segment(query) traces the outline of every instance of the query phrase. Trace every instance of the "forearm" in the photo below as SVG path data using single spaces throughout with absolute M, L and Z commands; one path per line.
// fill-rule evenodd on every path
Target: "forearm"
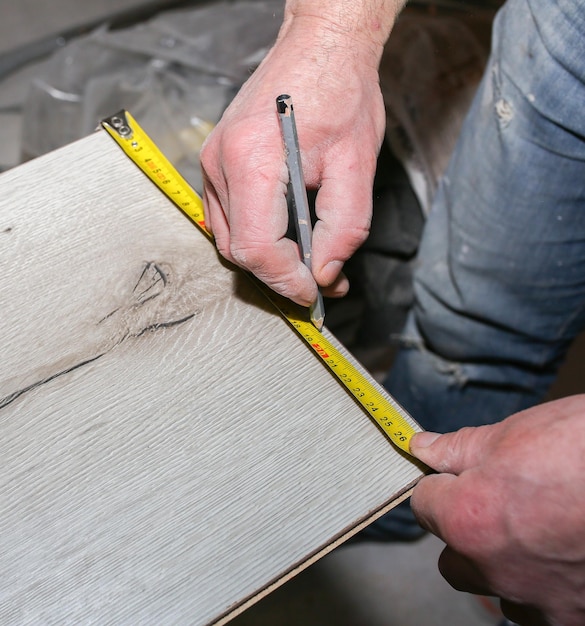
M 325 49 L 337 45 L 349 45 L 361 56 L 370 57 L 373 64 L 378 65 L 385 44 L 389 36 L 397 16 L 407 0 L 286 0 L 285 16 L 281 32 L 281 37 L 296 23 L 302 23 L 302 29 L 307 35 L 314 34 L 320 37 Z

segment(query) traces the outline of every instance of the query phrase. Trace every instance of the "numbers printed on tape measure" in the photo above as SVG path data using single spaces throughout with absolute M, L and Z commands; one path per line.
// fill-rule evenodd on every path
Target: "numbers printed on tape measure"
M 405 411 L 390 401 L 385 393 L 363 375 L 355 365 L 321 333 L 317 331 L 314 325 L 300 313 L 301 309 L 288 300 L 272 291 L 265 285 L 250 275 L 253 281 L 286 320 L 330 369 L 393 443 L 403 451 L 408 452 L 410 439 L 418 430 L 410 420 Z M 102 126 L 132 160 L 199 228 L 211 240 L 211 233 L 206 229 L 203 203 L 201 199 L 136 122 L 129 113 L 122 111 L 116 115 L 102 121 Z
M 102 126 L 115 140 L 138 167 L 190 218 L 194 221 L 207 236 L 211 237 L 205 225 L 203 202 L 198 195 L 170 162 L 140 127 L 129 113 L 124 110 L 115 115 L 102 121 Z
M 277 306 L 285 317 L 316 353 L 334 373 L 340 382 L 346 387 L 395 445 L 409 453 L 409 443 L 416 430 L 398 408 L 392 405 L 386 396 L 382 393 L 361 373 L 353 366 L 325 336 L 315 331 L 315 327 L 310 322 L 299 319 L 284 307 Z

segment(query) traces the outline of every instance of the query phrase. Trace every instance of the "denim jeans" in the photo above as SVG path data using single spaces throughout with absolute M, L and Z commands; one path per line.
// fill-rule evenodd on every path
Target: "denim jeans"
M 415 305 L 408 318 L 399 353 L 384 386 L 424 428 L 440 432 L 494 422 L 541 401 L 548 390 L 572 340 L 585 328 L 585 5 L 578 0 L 508 0 L 494 21 L 491 58 L 424 227 L 414 279 Z M 390 534 L 405 524 L 403 511 L 378 521 Z

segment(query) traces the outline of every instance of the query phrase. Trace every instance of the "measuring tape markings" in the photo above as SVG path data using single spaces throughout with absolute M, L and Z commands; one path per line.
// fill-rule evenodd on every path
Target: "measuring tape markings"
M 202 200 L 175 168 L 160 151 L 156 145 L 140 127 L 131 115 L 127 111 L 123 111 L 102 121 L 102 126 L 114 139 L 131 159 L 189 218 L 193 220 L 208 238 L 213 238 L 205 225 L 204 208 Z
M 360 367 L 349 354 L 345 354 L 326 337 L 327 331 L 319 332 L 309 320 L 303 318 L 300 307 L 274 292 L 252 275 L 246 274 L 271 302 L 284 318 L 329 368 L 394 444 L 400 449 L 408 453 L 410 439 L 419 429 L 405 411 L 391 400 L 383 389 L 360 372 Z M 209 240 L 214 240 L 205 225 L 204 208 L 202 200 L 142 129 L 128 112 L 122 111 L 102 121 L 101 125 L 131 159 L 163 192 L 167 197 L 193 221 Z
M 311 322 L 301 319 L 287 309 L 286 305 L 273 302 L 287 320 L 322 360 L 332 371 L 338 379 L 357 400 L 395 445 L 408 453 L 410 439 L 417 430 L 409 422 L 398 407 L 393 405 L 385 392 L 378 388 L 378 384 L 370 380 L 359 370 L 359 365 L 353 362 L 353 357 L 344 353 L 329 340 L 326 329 L 322 332 L 317 331 Z

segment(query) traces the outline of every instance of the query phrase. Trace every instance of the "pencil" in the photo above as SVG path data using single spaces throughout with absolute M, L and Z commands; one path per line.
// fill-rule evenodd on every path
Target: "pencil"
M 283 94 L 276 98 L 277 109 L 280 121 L 284 143 L 289 177 L 289 189 L 291 193 L 291 202 L 299 248 L 302 260 L 309 270 L 312 271 L 312 225 L 307 194 L 302 167 L 297 133 L 291 95 Z M 320 332 L 323 326 L 325 314 L 322 294 L 319 290 L 317 298 L 309 308 L 310 320 Z

